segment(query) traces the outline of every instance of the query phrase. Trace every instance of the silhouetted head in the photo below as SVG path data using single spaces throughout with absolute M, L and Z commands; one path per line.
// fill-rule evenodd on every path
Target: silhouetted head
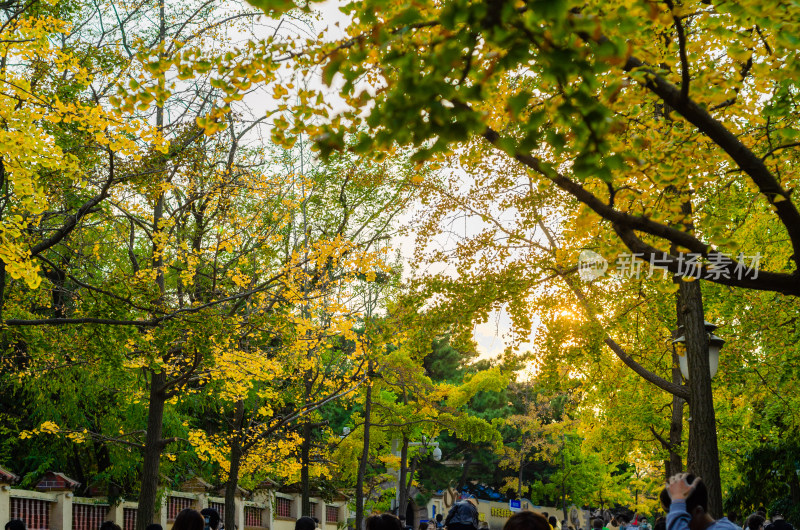
M 748 518 L 747 525 L 748 530 L 762 530 L 765 520 L 765 518 L 759 515 L 755 514 Z
M 216 509 L 212 508 L 203 508 L 200 512 L 204 517 L 208 519 L 208 527 L 212 530 L 217 530 L 219 526 L 220 522 L 220 515 Z
M 315 530 L 316 524 L 312 518 L 307 516 L 303 516 L 298 519 L 295 524 L 295 530 Z
M 205 519 L 199 512 L 193 509 L 188 508 L 181 511 L 176 517 L 173 525 L 172 530 L 204 530 L 205 524 Z
M 550 530 L 550 525 L 547 519 L 543 515 L 530 511 L 519 511 L 508 519 L 503 528 L 503 530 Z
M 121 526 L 116 523 L 112 521 L 108 520 L 109 521 L 104 521 L 100 526 L 100 530 L 121 530 Z
M 381 514 L 377 515 L 370 515 L 365 521 L 365 530 L 403 530 L 402 524 L 399 518 L 392 514 Z
M 5 530 L 27 530 L 25 524 L 22 520 L 18 519 L 10 519 L 5 525 Z
M 778 508 L 779 509 L 773 509 L 771 512 L 771 518 L 773 521 L 782 519 L 784 518 L 784 514 L 782 510 Z

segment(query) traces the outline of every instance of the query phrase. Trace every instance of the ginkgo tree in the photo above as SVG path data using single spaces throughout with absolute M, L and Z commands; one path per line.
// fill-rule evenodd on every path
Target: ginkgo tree
M 220 351 L 209 379 L 218 381 L 218 404 L 229 418 L 228 428 L 210 436 L 198 431 L 192 435 L 201 453 L 221 464 L 226 474 L 226 501 L 232 504 L 240 477 L 270 472 L 271 477 L 296 482 L 299 477 L 307 504 L 309 479 L 326 471 L 310 462 L 313 424 L 322 421 L 318 409 L 357 390 L 367 376 L 364 340 L 356 330 L 365 313 L 362 291 L 394 274 L 391 254 L 381 242 L 390 236 L 395 217 L 404 210 L 411 189 L 387 176 L 403 169 L 346 157 L 307 169 L 307 174 L 285 195 L 296 203 L 283 230 L 283 242 L 265 247 L 287 253 L 287 259 L 301 261 L 282 282 L 282 293 L 262 315 L 245 319 Z M 255 272 L 248 272 L 247 277 L 254 281 Z M 329 177 L 333 174 L 341 178 L 340 183 Z M 262 208 L 268 199 L 259 200 Z
M 410 318 L 403 308 L 390 303 L 387 316 L 365 322 L 365 331 L 372 330 L 365 343 L 371 349 L 369 377 L 356 397 L 349 401 L 352 408 L 346 424 L 348 431 L 343 438 L 337 431 L 331 434 L 334 479 L 349 486 L 355 483 L 355 499 L 356 524 L 360 528 L 369 508 L 384 510 L 393 509 L 401 519 L 405 519 L 410 488 L 417 483 L 419 469 L 424 467 L 435 445 L 433 440 L 443 435 L 494 448 L 500 445 L 501 439 L 497 424 L 479 417 L 467 408 L 468 403 L 479 393 L 500 393 L 506 388 L 512 373 L 499 365 L 470 371 L 461 382 L 433 381 L 427 372 L 423 362 L 431 347 L 431 328 L 409 326 Z M 385 484 L 388 480 L 396 487 L 387 491 Z M 388 491 L 398 504 L 387 502 Z M 442 458 L 451 456 L 445 453 Z
M 144 387 L 134 387 L 130 400 L 146 403 L 146 429 L 109 438 L 103 433 L 89 433 L 99 439 L 125 444 L 143 451 L 138 525 L 145 528 L 156 508 L 160 461 L 169 445 L 180 442 L 176 436 L 163 436 L 164 416 L 178 396 L 197 385 L 249 315 L 261 316 L 278 302 L 291 304 L 303 299 L 302 291 L 292 290 L 305 262 L 329 259 L 342 242 L 332 239 L 301 240 L 308 250 L 297 253 L 296 240 L 285 246 L 285 227 L 298 203 L 289 193 L 304 177 L 279 173 L 275 179 L 260 169 L 266 164 L 263 147 L 253 143 L 266 116 L 252 117 L 220 85 L 222 77 L 257 68 L 264 83 L 273 72 L 272 56 L 281 54 L 281 43 L 233 55 L 234 43 L 219 36 L 242 30 L 241 21 L 252 20 L 259 12 L 242 4 L 234 14 L 222 3 L 173 4 L 141 2 L 117 6 L 112 3 L 72 6 L 31 4 L 2 6 L 9 23 L 4 25 L 4 83 L 16 88 L 3 100 L 9 142 L 3 142 L 3 173 L 7 219 L 3 277 L 4 343 L 37 346 L 31 354 L 44 357 L 63 355 L 69 364 L 98 351 L 80 347 L 85 339 L 61 346 L 55 326 L 116 326 L 114 347 L 103 353 L 107 361 L 144 376 Z M 213 117 L 217 107 L 236 112 L 218 124 Z M 167 72 L 173 57 L 191 66 Z M 31 154 L 29 138 L 37 138 L 42 145 Z M 92 329 L 77 327 L 77 335 L 92 336 Z M 44 432 L 61 431 L 46 423 Z

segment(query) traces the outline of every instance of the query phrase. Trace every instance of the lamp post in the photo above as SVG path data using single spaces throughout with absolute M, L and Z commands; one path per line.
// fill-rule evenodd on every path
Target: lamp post
M 566 462 L 565 458 L 566 454 L 566 446 L 565 435 L 566 434 L 562 433 L 562 486 L 561 490 L 562 498 L 562 515 L 566 518 Z
M 392 441 L 391 451 L 394 456 L 400 457 L 400 469 L 392 471 L 396 479 L 396 495 L 393 501 L 392 511 L 397 510 L 398 517 L 404 521 L 405 515 L 402 511 L 407 503 L 405 496 L 405 482 L 404 477 L 407 467 L 400 449 L 400 439 L 395 438 Z M 407 442 L 405 447 L 419 447 L 419 456 L 424 456 L 427 452 L 429 447 L 433 447 L 431 455 L 435 461 L 440 461 L 443 453 L 439 447 L 439 442 L 435 440 L 428 440 L 424 435 L 421 442 Z
M 705 320 L 704 325 L 708 340 L 708 350 L 710 378 L 713 378 L 718 370 L 720 350 L 726 341 L 713 333 L 717 328 L 717 326 Z M 673 344 L 679 347 L 678 355 L 680 371 L 686 381 L 690 380 L 686 350 L 686 339 L 684 334 L 673 340 Z M 678 333 L 682 332 L 682 326 L 678 328 Z

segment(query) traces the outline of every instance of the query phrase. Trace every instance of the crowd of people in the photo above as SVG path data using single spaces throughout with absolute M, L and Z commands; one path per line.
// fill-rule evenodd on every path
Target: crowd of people
M 766 510 L 761 509 L 750 515 L 741 526 L 725 517 L 714 519 L 708 512 L 708 492 L 701 479 L 690 474 L 679 474 L 670 478 L 660 495 L 661 506 L 668 515 L 657 519 L 652 530 L 794 530 L 793 526 L 784 519 L 782 513 L 772 513 L 768 522 Z M 450 509 L 446 518 L 439 514 L 434 521 L 423 523 L 418 530 L 487 530 L 489 526 L 479 520 L 478 499 L 468 498 L 456 502 Z M 565 521 L 559 525 L 556 517 L 531 511 L 521 511 L 509 517 L 502 530 L 576 530 Z M 200 511 L 185 508 L 176 517 L 171 530 L 222 530 L 219 513 L 214 508 L 206 508 Z M 650 530 L 646 520 L 635 517 L 632 522 L 623 518 L 606 521 L 598 517 L 591 522 L 591 530 Z M 365 530 L 407 530 L 397 516 L 386 513 L 368 516 L 365 521 Z M 304 516 L 297 519 L 294 530 L 317 530 L 320 522 L 314 518 Z M 24 522 L 18 519 L 12 519 L 5 524 L 5 530 L 27 530 Z M 122 530 L 119 525 L 111 521 L 105 521 L 98 530 Z M 160 524 L 149 524 L 146 530 L 164 530 Z
M 652 530 L 794 530 L 793 526 L 784 520 L 782 512 L 770 513 L 771 520 L 767 520 L 767 512 L 762 509 L 751 515 L 741 525 L 726 518 L 714 519 L 708 512 L 708 491 L 700 478 L 690 474 L 683 473 L 670 477 L 659 498 L 666 517 L 661 517 L 655 520 Z M 505 524 L 502 530 L 585 530 L 573 526 L 564 521 L 559 524 L 557 518 L 546 513 L 523 511 L 511 516 Z M 479 521 L 476 499 L 466 499 L 456 503 L 452 506 L 444 523 L 445 530 L 487 530 L 486 524 Z M 594 518 L 590 524 L 591 530 L 651 530 L 648 520 L 635 515 L 632 519 L 622 517 L 605 520 L 601 518 Z M 435 528 L 421 526 L 419 530 L 441 530 L 438 523 Z M 398 530 L 386 527 L 381 528 L 366 528 L 366 530 Z

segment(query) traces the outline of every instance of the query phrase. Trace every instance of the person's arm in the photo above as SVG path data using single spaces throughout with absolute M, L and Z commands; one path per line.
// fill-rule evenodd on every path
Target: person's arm
M 688 530 L 691 517 L 686 508 L 686 502 L 684 498 L 679 500 L 673 500 L 667 515 L 667 524 L 666 526 L 667 530 Z
M 686 508 L 686 500 L 689 496 L 696 488 L 699 483 L 699 477 L 696 477 L 690 485 L 686 480 L 687 474 L 683 473 L 670 477 L 667 487 L 667 491 L 671 499 L 671 503 L 669 511 L 667 515 L 667 530 L 688 530 L 691 517 Z

